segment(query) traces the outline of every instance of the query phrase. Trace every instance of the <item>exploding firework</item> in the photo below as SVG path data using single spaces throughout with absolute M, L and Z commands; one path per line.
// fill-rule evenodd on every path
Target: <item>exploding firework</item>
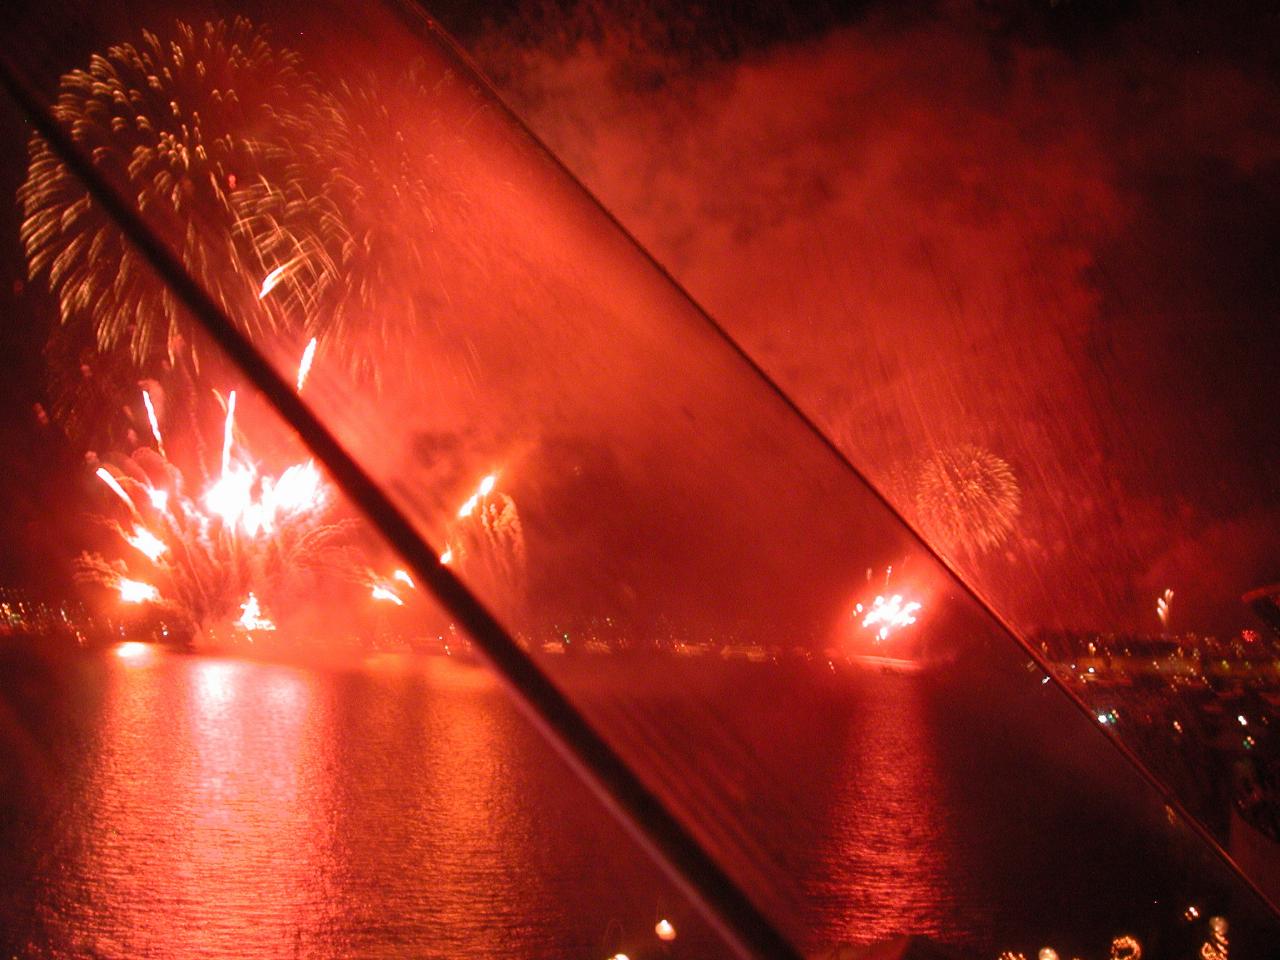
M 866 610 L 861 603 L 857 604 L 854 611 L 855 616 L 862 615 L 861 627 L 873 630 L 877 641 L 886 640 L 892 633 L 915 623 L 917 619 L 915 614 L 921 610 L 922 604 L 915 601 L 905 601 L 901 595 L 895 594 L 887 598 L 881 595 L 875 597 L 870 608 Z
M 915 518 L 924 536 L 945 550 L 960 550 L 972 557 L 979 556 L 1003 544 L 1013 530 L 1020 511 L 1021 495 L 1016 478 L 1008 463 L 986 450 L 971 444 L 963 444 L 956 447 L 936 452 L 922 462 L 916 475 L 913 500 Z
M 491 473 L 481 480 L 476 489 L 462 504 L 447 537 L 447 544 L 440 557 L 440 563 L 454 566 L 480 596 L 492 602 L 518 609 L 523 600 L 527 562 L 523 529 L 515 502 L 509 495 L 496 489 L 498 476 Z
M 94 553 L 80 557 L 80 576 L 107 586 L 125 603 L 150 605 L 182 635 L 197 638 L 228 625 L 248 634 L 276 629 L 269 612 L 278 612 L 303 579 L 316 574 L 353 580 L 335 561 L 345 562 L 340 549 L 354 521 L 331 521 L 332 492 L 312 462 L 291 465 L 277 474 L 266 472 L 234 445 L 234 391 L 228 399 L 220 473 L 207 479 L 199 493 L 188 495 L 184 476 L 172 463 L 149 448 L 138 449 L 116 472 L 100 467 L 96 474 L 128 512 L 128 525 L 109 521 L 132 550 L 128 559 L 108 560 Z
M 243 19 L 194 26 L 179 22 L 168 37 L 145 31 L 140 43 L 119 44 L 63 78 L 52 114 L 106 180 L 137 203 L 150 225 L 170 244 L 189 273 L 250 333 L 283 328 L 284 316 L 258 295 L 262 271 L 251 244 L 237 241 L 237 185 L 273 175 L 263 164 L 280 152 L 264 149 L 266 143 L 286 142 L 284 119 L 316 96 L 294 53 L 271 46 L 265 33 Z M 137 366 L 145 368 L 176 352 L 183 321 L 178 304 L 112 222 L 92 203 L 86 189 L 38 134 L 31 139 L 28 175 L 18 194 L 25 215 L 21 231 L 32 277 L 46 274 L 60 308 L 64 337 L 102 353 L 126 346 Z
M 343 343 L 345 360 L 355 375 L 379 383 L 396 358 L 408 356 L 412 338 L 441 334 L 440 308 L 449 296 L 439 285 L 440 263 L 466 255 L 459 238 L 470 236 L 461 226 L 469 208 L 454 171 L 458 166 L 442 159 L 458 138 L 442 120 L 435 103 L 453 87 L 450 75 L 430 80 L 420 63 L 392 81 L 371 74 L 342 82 L 303 103 L 299 112 L 283 118 L 289 133 L 274 146 L 273 168 L 283 172 L 280 177 L 260 177 L 237 193 L 237 235 L 249 241 L 264 269 L 257 295 L 293 316 L 306 318 L 308 330 Z

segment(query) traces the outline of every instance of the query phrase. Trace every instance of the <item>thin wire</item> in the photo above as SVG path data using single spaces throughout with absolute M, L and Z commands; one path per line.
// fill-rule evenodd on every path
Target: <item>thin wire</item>
M 44 107 L 40 98 L 6 53 L 0 53 L 0 80 L 37 129 L 105 211 L 213 339 L 311 449 L 333 479 L 444 606 L 456 618 L 536 727 L 741 958 L 801 960 L 800 954 L 656 796 L 529 657 L 491 613 L 439 559 L 406 516 L 242 332 L 230 320 L 131 206 L 101 175 Z

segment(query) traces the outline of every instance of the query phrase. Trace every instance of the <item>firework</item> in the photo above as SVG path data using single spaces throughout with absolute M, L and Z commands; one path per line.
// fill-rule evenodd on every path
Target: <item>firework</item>
M 236 625 L 247 632 L 260 631 L 273 631 L 277 628 L 272 620 L 263 617 L 259 601 L 255 594 L 251 591 L 245 601 L 240 607 L 241 617 L 236 621 Z
M 81 556 L 78 566 L 81 577 L 110 587 L 123 602 L 149 604 L 182 634 L 196 638 L 224 624 L 249 632 L 275 629 L 264 609 L 278 610 L 300 579 L 316 573 L 351 581 L 340 547 L 355 521 L 330 522 L 326 517 L 333 497 L 314 462 L 291 465 L 279 473 L 264 472 L 239 448 L 227 443 L 232 406 L 229 399 L 224 431 L 224 468 L 191 497 L 183 492 L 185 481 L 177 467 L 148 448 L 140 449 L 117 477 L 101 467 L 97 474 L 129 509 L 129 527 L 110 521 L 135 552 L 133 563 L 146 558 L 146 581 L 129 572 L 129 560 L 109 561 L 94 553 Z M 152 479 L 163 471 L 170 488 L 157 486 Z
M 374 584 L 371 589 L 371 595 L 373 599 L 391 602 L 398 606 L 403 606 L 404 602 L 392 589 L 383 584 Z
M 296 389 L 300 393 L 312 367 L 318 341 L 314 336 L 308 343 L 302 355 L 299 365 L 296 384 Z
M 160 600 L 160 593 L 156 587 L 147 583 L 123 577 L 118 577 L 116 584 L 122 602 L 138 604 L 146 602 L 154 602 Z
M 237 183 L 277 176 L 265 163 L 283 154 L 264 145 L 287 143 L 285 119 L 317 94 L 294 53 L 271 46 L 265 33 L 244 19 L 193 26 L 180 22 L 168 36 L 145 31 L 139 43 L 118 44 L 62 78 L 52 114 L 106 180 L 137 202 L 152 228 L 169 243 L 189 273 L 250 333 L 286 329 L 286 316 L 258 297 L 260 268 L 253 246 L 237 239 Z M 21 230 L 32 278 L 45 274 L 60 307 L 63 337 L 103 352 L 126 346 L 137 366 L 146 368 L 175 353 L 184 321 L 177 302 L 115 226 L 90 200 L 85 188 L 39 135 L 32 137 L 27 179 L 18 193 L 25 215 Z
M 234 428 L 234 421 L 236 402 L 236 391 L 232 390 L 228 396 L 226 414 L 224 422 L 222 456 L 221 462 L 223 476 L 227 474 L 229 470 Z
M 392 578 L 406 585 L 411 589 L 417 589 L 408 572 L 402 569 L 398 569 L 394 571 Z
M 1009 537 L 1020 511 L 1021 496 L 1015 475 L 1007 462 L 987 451 L 969 443 L 938 451 L 922 462 L 917 473 L 913 501 L 915 517 L 924 536 L 945 550 L 960 550 L 975 558 L 997 547 Z
M 865 610 L 860 602 L 855 608 L 855 614 L 864 614 L 861 624 L 862 628 L 875 630 L 877 640 L 882 641 L 888 638 L 892 632 L 914 624 L 917 619 L 915 615 L 922 607 L 921 603 L 913 601 L 905 602 L 901 595 L 895 594 L 886 599 L 882 594 L 875 597 L 870 608 Z
M 1156 602 L 1156 611 L 1163 629 L 1167 631 L 1171 612 L 1171 605 L 1174 594 L 1171 589 L 1166 589 Z
M 137 515 L 137 508 L 133 500 L 123 488 L 117 479 L 104 467 L 99 467 L 95 472 L 96 476 L 104 482 L 107 486 L 129 509 L 133 514 Z
M 452 225 L 448 258 L 456 264 L 463 254 L 461 239 L 471 234 L 456 227 L 469 208 L 455 172 L 466 165 L 442 163 L 442 153 L 459 140 L 436 106 L 453 81 L 425 78 L 425 67 L 417 65 L 393 80 L 371 73 L 345 80 L 301 104 L 301 111 L 282 117 L 288 136 L 268 145 L 278 177 L 258 177 L 236 193 L 236 237 L 248 241 L 265 272 L 256 295 L 291 317 L 303 318 L 309 332 L 323 333 L 344 345 L 343 358 L 355 375 L 378 384 L 395 358 L 411 354 L 406 348 L 426 329 L 439 335 L 440 307 L 450 296 L 440 285 L 444 225 Z
M 142 393 L 143 402 L 148 416 L 149 423 L 153 437 L 162 456 L 166 456 L 164 445 L 160 429 L 157 415 L 151 399 L 149 391 L 144 389 Z
M 128 543 L 153 562 L 157 561 L 161 555 L 167 552 L 168 548 L 166 544 L 148 529 L 139 524 L 134 524 L 133 534 L 122 534 Z
M 480 481 L 475 491 L 464 501 L 448 534 L 446 548 L 439 557 L 442 564 L 455 565 L 481 595 L 490 600 L 518 604 L 522 597 L 526 573 L 525 541 L 518 510 L 511 496 L 496 490 L 498 473 L 491 473 Z

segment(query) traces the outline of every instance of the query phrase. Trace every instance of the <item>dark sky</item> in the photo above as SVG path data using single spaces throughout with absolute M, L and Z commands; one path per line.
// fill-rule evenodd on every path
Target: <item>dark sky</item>
M 468 4 L 441 4 L 436 12 L 493 77 L 500 92 L 587 186 L 911 516 L 917 494 L 907 476 L 932 454 L 974 444 L 1008 462 L 1021 488 L 1021 513 L 1002 547 L 954 558 L 1018 623 L 1154 629 L 1154 595 L 1167 586 L 1177 590 L 1175 626 L 1231 629 L 1248 621 L 1237 599 L 1249 587 L 1280 579 L 1280 378 L 1274 325 L 1280 302 L 1280 135 L 1275 120 L 1279 25 L 1266 5 L 1165 4 L 963 2 L 928 4 L 666 4 L 497 5 L 478 17 Z M 50 305 L 38 290 L 21 290 L 14 206 L 4 207 L 3 437 L 14 454 L 5 475 L 7 510 L 0 533 L 9 544 L 0 578 L 40 581 L 53 563 L 37 523 L 51 504 L 73 504 L 85 484 L 74 468 L 81 457 L 35 421 L 31 405 L 42 398 L 38 349 Z M 62 22 L 52 60 L 78 65 L 111 14 L 97 11 L 98 23 Z M 2 190 L 11 195 L 21 177 L 18 124 L 6 113 Z M 57 510 L 64 543 L 76 510 Z

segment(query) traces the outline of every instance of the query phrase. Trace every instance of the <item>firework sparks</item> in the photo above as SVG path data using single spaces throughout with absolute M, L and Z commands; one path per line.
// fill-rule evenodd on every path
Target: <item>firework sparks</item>
M 299 261 L 295 258 L 271 270 L 264 278 L 258 296 L 259 301 L 265 299 L 276 287 L 286 275 L 289 270 Z
M 499 473 L 485 475 L 458 511 L 457 520 L 448 533 L 444 552 L 440 556 L 441 564 L 458 566 L 479 592 L 494 601 L 518 602 L 523 589 L 526 569 L 525 543 L 518 511 L 511 497 L 496 490 Z
M 963 444 L 953 448 L 937 451 L 921 464 L 915 481 L 914 504 L 917 520 L 924 534 L 945 549 L 960 549 L 974 557 L 1001 545 L 1012 532 L 1021 507 L 1021 495 L 1016 478 L 1008 463 L 986 450 L 971 444 Z
M 234 419 L 236 404 L 236 390 L 231 390 L 228 397 L 226 415 L 224 426 L 224 434 L 222 456 L 222 472 L 224 476 L 228 473 L 230 462 L 234 428 Z
M 117 583 L 117 588 L 122 602 L 139 604 L 146 602 L 154 602 L 160 600 L 160 595 L 158 589 L 152 585 L 141 581 L 120 577 Z
M 137 508 L 132 499 L 115 478 L 105 467 L 99 467 L 95 472 L 98 477 L 124 502 L 133 514 L 137 515 Z
M 1156 611 L 1161 623 L 1163 629 L 1167 631 L 1171 612 L 1171 606 L 1174 593 L 1171 589 L 1166 589 L 1156 602 Z
M 236 178 L 278 180 L 289 162 L 287 119 L 317 94 L 293 51 L 274 49 L 264 32 L 243 19 L 194 25 L 179 22 L 167 36 L 146 31 L 140 43 L 119 43 L 62 77 L 53 116 L 98 168 L 127 182 L 122 188 L 157 225 L 183 224 L 174 251 L 190 274 L 251 333 L 281 331 L 288 322 L 281 310 L 253 299 L 261 259 L 250 238 L 235 232 L 238 214 Z M 63 313 L 61 335 L 89 342 L 100 351 L 126 348 L 140 367 L 171 351 L 188 321 L 169 291 L 150 274 L 143 256 L 131 247 L 48 143 L 37 135 L 31 139 L 28 176 L 19 194 L 24 214 L 22 235 L 32 275 L 44 273 Z
M 155 409 L 148 390 L 142 390 L 142 397 L 147 414 L 152 434 L 156 442 L 158 450 L 162 456 L 167 457 Z
M 302 355 L 299 365 L 296 389 L 300 393 L 308 376 L 312 366 L 318 342 L 317 338 L 313 337 L 308 343 Z
M 263 617 L 259 601 L 255 594 L 251 591 L 245 601 L 240 606 L 242 615 L 236 622 L 244 631 L 276 631 L 276 625 L 270 619 Z
M 861 624 L 863 628 L 876 629 L 877 640 L 885 640 L 893 632 L 915 623 L 917 619 L 915 615 L 923 606 L 916 601 L 904 602 L 902 595 L 895 594 L 887 599 L 881 595 L 876 596 L 870 609 L 866 612 Z M 862 604 L 855 608 L 856 613 L 862 613 Z
M 167 552 L 168 548 L 166 544 L 149 530 L 139 524 L 135 524 L 133 535 L 124 535 L 124 540 L 153 562 L 157 561 L 160 556 Z
M 400 569 L 396 569 L 393 574 L 393 579 L 403 583 L 411 589 L 416 589 L 416 586 L 407 571 Z
M 458 519 L 464 519 L 470 517 L 482 500 L 490 495 L 496 486 L 497 474 L 489 474 L 482 479 L 476 491 L 462 504 L 457 514 Z
M 373 599 L 391 602 L 398 606 L 403 606 L 404 602 L 393 590 L 382 584 L 374 584 L 371 589 L 371 595 Z
M 260 478 L 252 465 L 235 462 L 229 463 L 222 476 L 205 491 L 204 500 L 207 509 L 231 529 L 237 529 L 251 537 L 273 533 L 282 519 L 320 510 L 327 504 L 327 495 L 321 474 L 312 461 L 287 468 L 276 480 L 270 477 Z
M 167 511 L 169 495 L 168 491 L 159 488 L 149 487 L 147 491 L 148 497 L 151 504 L 154 509 L 162 513 Z

